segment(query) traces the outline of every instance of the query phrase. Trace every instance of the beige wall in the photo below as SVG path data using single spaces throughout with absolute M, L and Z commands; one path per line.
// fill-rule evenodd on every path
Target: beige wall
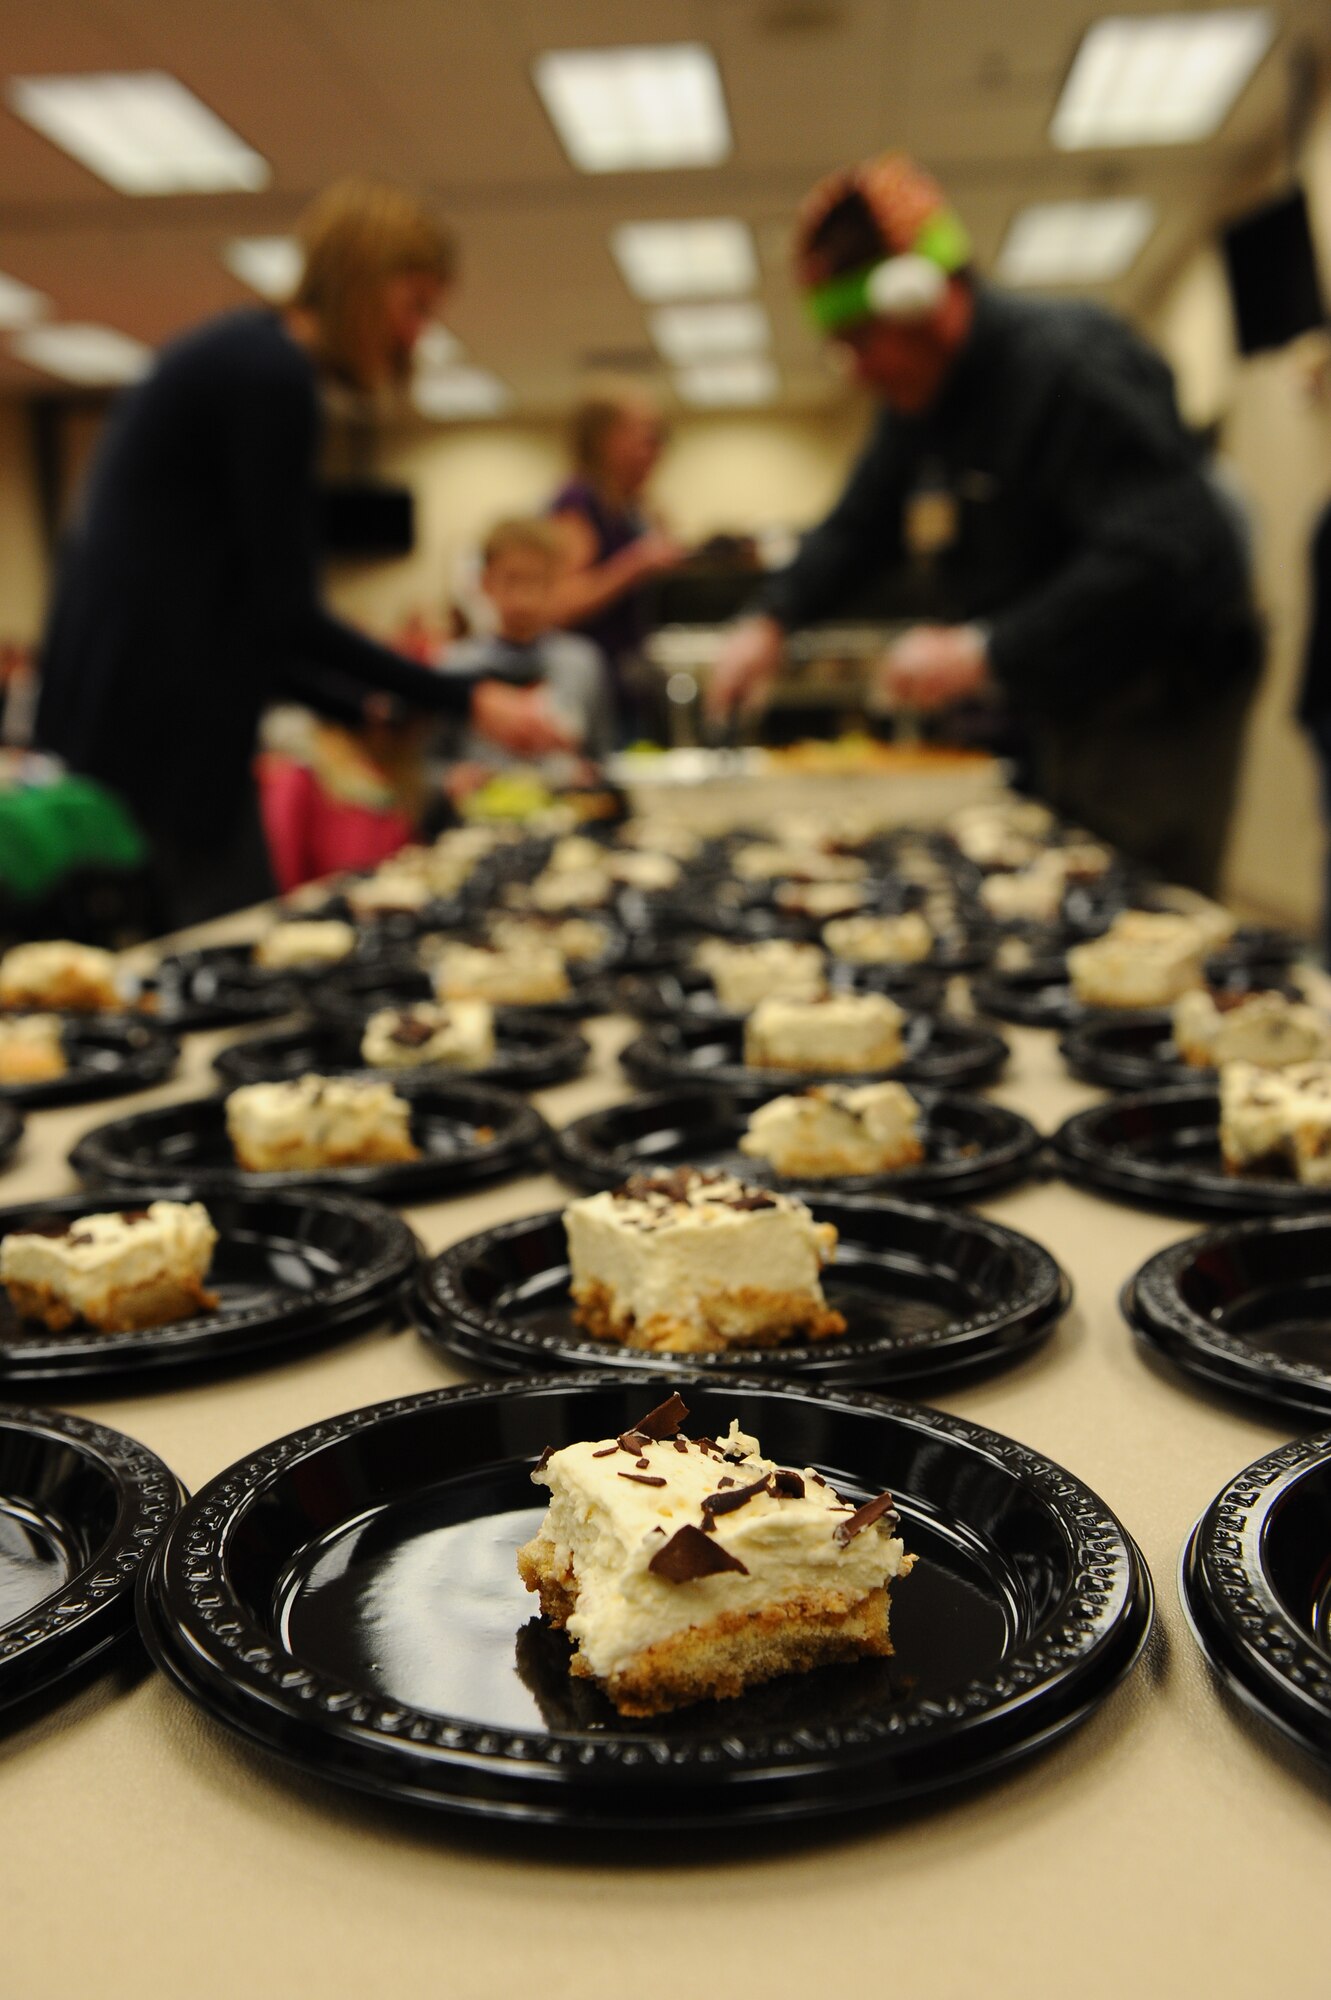
M 450 593 L 459 563 L 499 515 L 542 508 L 567 474 L 564 434 L 558 426 L 514 423 L 440 427 L 389 437 L 375 462 L 378 474 L 412 486 L 417 498 L 417 546 L 411 557 L 390 563 L 340 564 L 330 580 L 330 595 L 340 610 L 379 632 L 389 631 L 414 609 L 436 611 Z M 773 526 L 802 527 L 817 519 L 836 495 L 863 430 L 866 418 L 852 409 L 823 416 L 719 416 L 678 422 L 650 494 L 669 526 L 690 542 L 722 529 L 750 530 Z
M 30 644 L 39 634 L 44 611 L 47 582 L 47 569 L 39 515 L 26 409 L 18 401 L 2 400 L 0 404 L 0 642 L 12 640 Z
M 1232 893 L 1274 914 L 1307 926 L 1318 919 L 1324 844 L 1314 760 L 1293 718 L 1308 610 L 1308 548 L 1315 519 L 1331 495 L 1331 374 L 1326 370 L 1327 342 L 1320 334 L 1289 350 L 1242 361 L 1236 354 L 1223 271 L 1213 250 L 1201 251 L 1179 276 L 1150 324 L 1178 373 L 1181 402 L 1194 421 L 1224 420 L 1224 457 L 1240 481 L 1253 510 L 1257 539 L 1259 585 L 1270 634 L 1267 670 L 1249 732 L 1239 807 L 1227 870 Z M 1303 163 L 1324 273 L 1331 274 L 1331 107 L 1326 107 L 1314 126 Z

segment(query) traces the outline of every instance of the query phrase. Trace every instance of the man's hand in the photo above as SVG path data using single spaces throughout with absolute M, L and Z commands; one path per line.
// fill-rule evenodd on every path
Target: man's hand
M 689 553 L 687 545 L 661 529 L 650 529 L 630 543 L 624 552 L 625 562 L 636 580 L 643 581 L 672 571 L 679 567 Z
M 779 668 L 784 640 L 783 628 L 771 617 L 753 616 L 740 621 L 727 637 L 707 679 L 704 709 L 712 722 L 725 721 L 738 707 L 756 707 L 763 700 Z
M 499 681 L 480 681 L 472 694 L 471 721 L 479 733 L 521 759 L 578 749 L 578 741 L 550 710 L 543 687 L 516 688 Z
M 985 635 L 975 626 L 919 626 L 909 630 L 886 654 L 882 670 L 887 691 L 897 704 L 924 711 L 947 707 L 979 693 L 991 683 Z

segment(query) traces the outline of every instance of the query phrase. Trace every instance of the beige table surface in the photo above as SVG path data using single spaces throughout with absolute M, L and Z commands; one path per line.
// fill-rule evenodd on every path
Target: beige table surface
M 838 1992 L 933 1997 L 1315 1994 L 1331 1989 L 1325 1915 L 1331 1845 L 1326 1777 L 1218 1690 L 1185 1629 L 1176 1598 L 1176 1562 L 1189 1526 L 1222 1482 L 1288 1433 L 1159 1377 L 1139 1357 L 1115 1307 L 1119 1284 L 1146 1256 L 1191 1228 L 1050 1182 L 1017 1188 L 982 1209 L 1047 1244 L 1074 1277 L 1078 1304 L 1048 1346 L 1006 1374 L 938 1398 L 945 1408 L 1009 1433 L 1076 1471 L 1120 1514 L 1143 1548 L 1157 1582 L 1157 1633 L 1132 1679 L 1074 1737 L 986 1789 L 861 1830 L 710 1841 L 696 1854 L 685 1839 L 574 1851 L 557 1832 L 506 1838 L 439 1817 L 379 1807 L 290 1771 L 230 1736 L 159 1678 L 105 1678 L 41 1719 L 0 1738 L 0 2000 L 307 1995 L 579 1996 Z M 269 1439 L 334 1413 L 454 1379 L 414 1335 L 378 1333 L 245 1379 L 76 1405 L 150 1444 L 192 1488 Z M 81 1132 L 120 1112 L 210 1088 L 209 1058 L 225 1036 L 189 1037 L 178 1077 L 143 1098 L 33 1115 L 0 1197 L 12 1203 L 74 1186 L 64 1158 Z M 1096 1094 L 1065 1076 L 1052 1035 L 1012 1029 L 1012 1066 L 993 1094 L 1047 1128 Z M 407 1212 L 430 1250 L 564 1198 L 555 1180 L 540 1176 Z M 590 1024 L 595 1059 L 585 1077 L 535 1098 L 557 1123 L 624 1093 L 615 1058 L 631 1024 L 606 1018 Z

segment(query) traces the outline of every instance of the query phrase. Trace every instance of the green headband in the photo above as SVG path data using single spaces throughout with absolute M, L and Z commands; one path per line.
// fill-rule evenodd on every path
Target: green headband
M 892 257 L 836 277 L 811 288 L 804 303 L 815 327 L 826 336 L 872 319 L 882 311 L 881 303 L 874 298 L 876 276 L 895 261 Z M 959 219 L 951 210 L 940 210 L 922 227 L 908 251 L 897 254 L 926 261 L 948 276 L 964 268 L 972 257 L 971 243 Z

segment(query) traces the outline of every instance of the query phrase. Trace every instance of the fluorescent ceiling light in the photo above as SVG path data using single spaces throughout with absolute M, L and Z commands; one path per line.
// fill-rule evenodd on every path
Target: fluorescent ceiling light
M 1218 130 L 1274 37 L 1277 25 L 1266 7 L 1191 13 L 1106 17 L 1095 23 L 1082 39 L 1050 125 L 1050 140 L 1061 149 L 1176 144 L 1203 140 Z
M 652 337 L 663 356 L 672 364 L 683 365 L 709 358 L 752 354 L 770 346 L 770 327 L 764 307 L 752 300 L 713 304 L 685 304 L 660 307 L 648 315 Z
M 263 189 L 271 179 L 269 165 L 173 76 L 161 71 L 13 78 L 7 87 L 8 102 L 17 115 L 117 190 L 133 196 Z
M 760 355 L 698 364 L 680 371 L 674 377 L 675 388 L 682 400 L 696 407 L 753 406 L 774 400 L 778 386 L 777 371 L 770 360 Z
M 1127 273 L 1156 225 L 1155 204 L 1144 198 L 1115 198 L 1085 201 L 1063 201 L 1030 205 L 1019 213 L 1011 223 L 997 262 L 997 276 L 1011 285 L 1049 285 L 1108 282 Z
M 678 299 L 732 296 L 752 289 L 758 281 L 758 264 L 751 232 L 746 224 L 734 218 L 628 223 L 618 226 L 611 234 L 611 247 L 630 292 L 649 303 Z
M 28 326 L 46 316 L 50 309 L 50 301 L 39 291 L 11 277 L 0 274 L 0 328 L 10 329 Z
M 719 71 L 710 50 L 700 43 L 554 51 L 537 56 L 534 66 L 535 85 L 573 166 L 594 173 L 712 166 L 729 157 L 731 136 Z
M 266 299 L 282 303 L 290 298 L 301 276 L 303 265 L 303 252 L 296 239 L 280 236 L 236 238 L 226 244 L 221 253 L 223 263 L 239 281 Z
M 497 414 L 509 405 L 511 398 L 506 385 L 487 371 L 475 368 L 454 368 L 420 376 L 412 385 L 412 399 L 418 412 L 431 420 L 444 420 Z
M 413 356 L 416 372 L 420 375 L 449 368 L 459 360 L 463 352 L 462 345 L 450 331 L 441 325 L 436 324 L 427 328 L 417 341 Z
M 116 330 L 100 325 L 71 323 L 32 327 L 13 336 L 10 351 L 20 360 L 41 371 L 87 386 L 106 386 L 136 381 L 147 371 L 152 359 L 151 348 Z

